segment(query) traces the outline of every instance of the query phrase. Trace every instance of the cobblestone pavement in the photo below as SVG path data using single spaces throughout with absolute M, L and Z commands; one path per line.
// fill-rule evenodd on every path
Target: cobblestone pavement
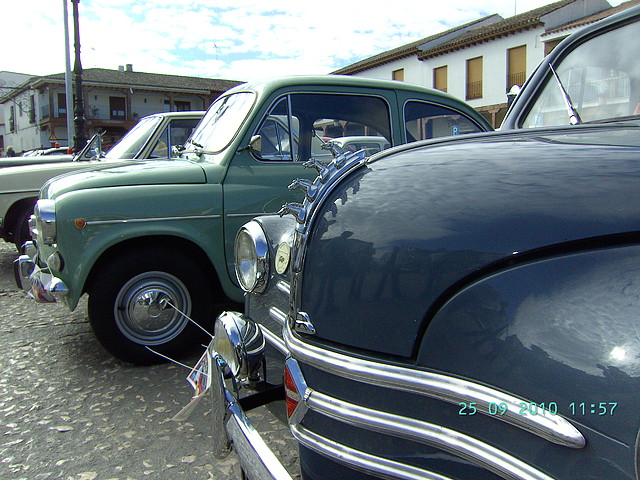
M 27 298 L 14 284 L 11 264 L 17 254 L 12 244 L 0 243 L 0 444 L 0 479 L 35 480 L 62 479 L 66 480 L 217 479 L 239 478 L 240 470 L 234 453 L 219 461 L 211 452 L 209 402 L 205 398 L 187 421 L 178 423 L 170 420 L 191 398 L 192 390 L 185 380 L 188 370 L 172 364 L 143 367 L 132 366 L 111 357 L 95 339 L 85 316 L 84 303 L 72 314 L 62 305 L 38 304 Z M 271 446 L 280 453 L 287 467 L 295 471 L 295 445 L 288 435 L 288 430 L 265 409 L 261 408 L 251 412 L 252 420 L 266 436 Z M 184 363 L 194 365 L 198 355 Z

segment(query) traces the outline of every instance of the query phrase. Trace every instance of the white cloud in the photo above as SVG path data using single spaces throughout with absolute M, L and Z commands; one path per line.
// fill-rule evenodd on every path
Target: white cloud
M 201 0 L 83 0 L 79 3 L 82 62 L 84 68 L 98 67 L 111 68 L 130 63 L 139 71 L 207 76 L 245 80 L 290 73 L 309 74 L 326 73 L 355 61 L 493 13 L 507 17 L 551 2 L 547 0 L 463 0 L 451 2 L 396 0 L 385 9 L 373 8 L 370 0 L 346 0 L 336 8 L 328 8 L 316 3 L 285 0 L 273 4 L 254 0 L 219 0 L 213 3 Z M 5 2 L 2 16 L 13 20 L 3 22 L 3 70 L 44 75 L 64 71 L 63 20 L 63 0 L 32 0 L 28 2 Z

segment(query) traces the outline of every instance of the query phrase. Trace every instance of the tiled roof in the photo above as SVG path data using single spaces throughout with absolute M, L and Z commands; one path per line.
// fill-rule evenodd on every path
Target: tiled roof
M 497 15 L 491 15 L 456 27 L 451 29 L 404 45 L 365 59 L 332 72 L 334 74 L 352 74 L 390 62 L 399 59 L 418 54 L 419 52 L 419 46 L 437 39 L 443 37 L 453 34 L 458 31 L 467 29 L 479 23 L 485 22 L 493 18 L 497 21 L 503 18 Z
M 164 89 L 193 91 L 198 90 L 210 92 L 212 91 L 221 92 L 241 83 L 240 81 L 160 74 L 132 71 L 124 71 L 99 68 L 90 68 L 83 70 L 82 79 L 85 84 L 121 85 L 124 87 Z M 64 81 L 64 73 L 44 76 L 36 79 L 35 83 L 51 81 L 57 82 Z
M 422 60 L 479 43 L 480 43 L 514 33 L 543 25 L 541 18 L 546 15 L 556 10 L 574 2 L 576 0 L 562 0 L 505 19 L 473 30 L 433 49 L 428 50 L 419 54 L 418 58 Z
M 571 22 L 545 32 L 545 35 L 551 35 L 565 30 L 569 30 L 578 27 L 584 26 L 595 22 L 601 20 L 621 11 L 623 11 L 636 5 L 640 4 L 640 0 L 630 0 L 617 6 Z

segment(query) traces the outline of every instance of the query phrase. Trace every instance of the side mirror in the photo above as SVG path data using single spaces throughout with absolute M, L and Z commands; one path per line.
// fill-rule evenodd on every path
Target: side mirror
M 262 152 L 262 140 L 261 135 L 253 135 L 249 143 L 249 149 L 258 153 Z

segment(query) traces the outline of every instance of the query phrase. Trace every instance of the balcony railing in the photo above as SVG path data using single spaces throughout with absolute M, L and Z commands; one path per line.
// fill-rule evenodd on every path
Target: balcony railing
M 512 86 L 517 85 L 522 86 L 524 83 L 526 79 L 526 72 L 519 72 L 515 73 L 509 74 L 507 76 L 507 91 L 509 91 L 510 90 Z
M 482 98 L 483 82 L 481 81 L 474 82 L 468 82 L 466 86 L 466 99 L 468 100 Z

